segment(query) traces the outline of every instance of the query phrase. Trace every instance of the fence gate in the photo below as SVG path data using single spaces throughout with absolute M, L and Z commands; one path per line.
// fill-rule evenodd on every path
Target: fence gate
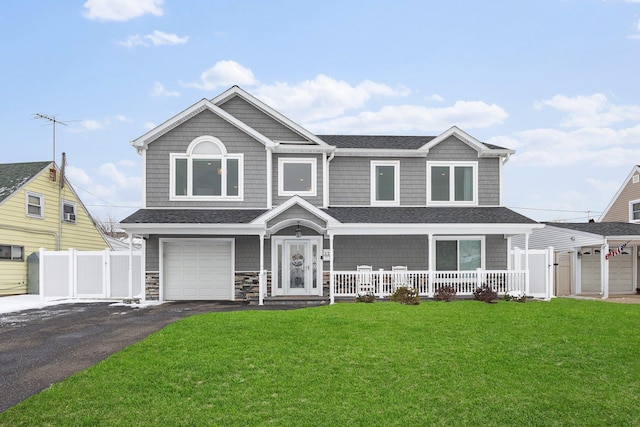
M 528 259 L 529 271 L 529 283 L 527 295 L 535 297 L 548 299 L 553 296 L 554 284 L 554 255 L 553 248 L 551 247 L 541 250 L 528 250 L 529 260 Z M 526 263 L 524 250 L 517 248 L 510 250 L 510 261 L 511 269 L 525 269 Z

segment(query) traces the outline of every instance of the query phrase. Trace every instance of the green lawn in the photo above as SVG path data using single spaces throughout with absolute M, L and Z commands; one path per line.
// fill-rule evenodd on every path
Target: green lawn
M 290 311 L 247 311 L 194 316 L 174 324 L 0 414 L 0 426 L 89 425 L 194 425 L 354 426 L 423 425 L 605 426 L 640 425 L 640 305 L 558 299 L 548 302 L 485 304 L 477 301 L 429 302 L 413 307 L 394 303 L 344 304 Z

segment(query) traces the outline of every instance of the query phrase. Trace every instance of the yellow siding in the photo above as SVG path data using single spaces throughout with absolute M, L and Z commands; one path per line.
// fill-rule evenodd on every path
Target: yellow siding
M 64 187 L 59 196 L 58 182 L 52 182 L 49 178 L 48 168 L 38 175 L 30 182 L 8 198 L 0 206 L 0 244 L 24 246 L 24 261 L 16 261 L 0 260 L 0 295 L 23 294 L 27 292 L 27 265 L 26 258 L 41 247 L 50 250 L 65 250 L 72 248 L 79 250 L 104 250 L 108 245 L 73 192 L 68 186 Z M 26 192 L 36 193 L 44 196 L 44 218 L 33 218 L 26 215 Z M 61 209 L 60 199 L 76 204 L 76 223 L 72 223 L 60 222 L 60 215 Z M 61 247 L 57 247 L 59 234 L 61 237 Z
M 621 192 L 619 196 L 613 203 L 607 213 L 602 219 L 603 222 L 610 222 L 615 221 L 630 222 L 629 202 L 633 200 L 640 200 L 640 182 L 633 184 L 633 177 L 631 177 Z

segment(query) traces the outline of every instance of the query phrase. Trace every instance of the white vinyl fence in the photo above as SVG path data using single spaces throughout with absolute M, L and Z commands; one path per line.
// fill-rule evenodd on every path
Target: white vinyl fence
M 113 251 L 109 250 L 99 251 L 77 251 L 73 249 L 66 251 L 46 251 L 40 248 L 39 255 L 39 292 L 41 297 L 118 299 L 129 298 L 139 298 L 144 299 L 144 279 L 142 267 L 143 256 L 141 251 Z
M 534 297 L 548 299 L 553 297 L 554 281 L 554 255 L 553 246 L 546 249 L 534 250 L 528 249 L 529 259 L 529 285 L 526 294 Z M 510 251 L 510 269 L 525 269 L 526 262 L 525 255 L 525 251 L 516 247 Z

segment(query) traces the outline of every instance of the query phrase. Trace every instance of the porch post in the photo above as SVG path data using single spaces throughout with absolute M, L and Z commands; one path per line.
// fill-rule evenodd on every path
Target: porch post
M 428 237 L 428 244 L 427 271 L 428 293 L 428 297 L 434 297 L 434 275 L 432 269 L 432 260 L 435 259 L 434 254 L 435 256 L 433 245 L 433 234 L 429 232 Z
M 329 261 L 330 275 L 330 287 L 329 291 L 330 299 L 330 304 L 334 304 L 335 300 L 334 265 L 334 249 L 333 244 L 334 246 L 333 234 L 329 232 L 329 243 L 330 257 Z
M 129 263 L 128 268 L 129 268 L 128 275 L 128 298 L 131 300 L 133 297 L 133 234 L 129 234 L 128 239 L 129 246 L 128 263 Z M 110 280 L 109 281 L 108 289 L 112 288 L 111 287 Z M 111 256 L 109 252 L 109 259 Z
M 259 283 L 259 304 L 260 306 L 264 305 L 265 284 L 264 273 L 264 233 L 259 234 L 260 254 L 260 260 Z
M 529 295 L 530 293 L 530 283 L 529 260 L 529 239 L 530 233 L 526 233 L 525 236 L 525 295 Z
M 609 262 L 606 258 L 606 254 L 608 254 L 610 249 L 607 241 L 601 247 L 600 259 L 601 271 L 601 297 L 606 300 L 609 296 Z

